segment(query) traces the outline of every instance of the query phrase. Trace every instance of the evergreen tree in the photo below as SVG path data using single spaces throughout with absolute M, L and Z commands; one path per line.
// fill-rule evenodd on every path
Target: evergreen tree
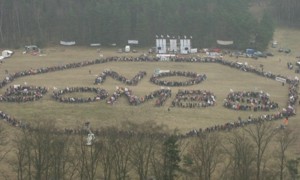
M 274 32 L 274 25 L 271 17 L 266 13 L 264 13 L 264 14 L 259 24 L 258 23 L 257 31 L 255 39 L 255 44 L 257 49 L 262 50 L 264 50 L 268 45 L 273 36 Z
M 167 180 L 172 180 L 175 178 L 176 174 L 175 174 L 176 172 L 179 168 L 179 163 L 181 160 L 179 155 L 180 151 L 177 143 L 179 138 L 174 135 L 171 135 L 164 143 L 164 151 L 163 149 L 164 157 L 163 165 L 164 173 L 164 179 Z

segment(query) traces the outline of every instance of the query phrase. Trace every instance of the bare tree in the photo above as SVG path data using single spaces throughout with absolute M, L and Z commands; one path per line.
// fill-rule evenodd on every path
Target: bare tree
M 142 124 L 136 124 L 129 122 L 126 124 L 130 126 L 133 131 L 134 129 L 136 133 L 133 137 L 133 142 L 132 146 L 131 157 L 130 159 L 133 166 L 138 175 L 140 180 L 145 180 L 149 177 L 148 176 L 150 166 L 150 162 L 151 156 L 160 140 L 160 134 L 162 130 L 162 126 L 155 125 L 157 124 L 149 121 Z
M 251 126 L 246 126 L 248 127 L 244 129 L 246 133 L 253 141 L 255 145 L 256 153 L 256 180 L 260 180 L 261 179 L 261 175 L 262 165 L 263 159 L 267 148 L 272 139 L 276 133 L 275 129 L 273 124 L 269 122 L 268 123 L 260 122 L 261 123 L 257 123 Z
M 107 137 L 103 137 L 101 138 L 101 142 L 103 147 L 102 152 L 100 155 L 100 161 L 102 166 L 103 174 L 103 179 L 105 180 L 109 180 L 112 178 L 113 164 L 115 158 L 115 154 L 113 152 L 113 147 L 112 143 L 114 138 L 109 136 Z
M 124 180 L 127 178 L 129 170 L 131 169 L 130 158 L 131 153 L 132 149 L 132 138 L 129 134 L 129 136 L 119 136 L 113 143 L 113 152 L 115 156 L 114 157 L 114 170 L 115 178 L 118 180 Z
M 38 123 L 37 126 L 31 129 L 23 129 L 22 131 L 15 140 L 16 144 L 17 168 L 18 175 L 18 179 L 49 179 L 50 158 L 51 159 L 50 155 L 51 131 L 53 130 L 53 126 L 45 122 L 41 123 Z
M 6 158 L 8 153 L 11 152 L 12 148 L 10 145 L 9 138 L 7 132 L 7 131 L 4 124 L 0 123 L 0 162 L 7 161 L 8 159 Z M 7 173 L 4 170 L 0 169 L 0 177 L 3 179 L 9 179 L 9 177 Z
M 51 178 L 52 174 L 50 172 L 52 164 L 52 158 L 51 154 L 52 144 L 54 141 L 57 130 L 55 126 L 55 122 L 51 120 L 45 120 L 43 121 L 36 122 L 36 125 L 33 130 L 32 128 L 29 132 L 29 136 L 28 140 L 30 145 L 29 153 L 31 153 L 31 159 L 33 167 L 34 167 L 33 176 L 34 179 L 47 179 Z
M 239 179 L 247 180 L 252 179 L 252 166 L 255 160 L 255 151 L 253 143 L 251 143 L 250 138 L 246 136 L 244 131 L 240 132 L 241 131 L 233 131 L 229 136 L 224 146 L 225 153 L 229 155 L 229 161 L 230 171 L 227 172 L 227 176 L 229 179 L 236 180 L 241 180 Z
M 163 179 L 164 172 L 163 171 L 163 160 L 162 162 L 163 156 L 163 141 L 165 141 L 165 138 L 162 138 L 160 143 L 156 145 L 156 147 L 152 153 L 151 154 L 150 160 L 151 166 L 151 172 L 156 179 Z
M 98 141 L 102 146 L 102 150 L 99 156 L 100 161 L 101 165 L 101 169 L 103 174 L 103 179 L 107 180 L 114 179 L 121 180 L 126 179 L 131 168 L 130 158 L 132 149 L 132 137 L 129 133 L 119 129 L 115 127 L 110 127 L 102 130 L 102 135 Z
M 295 134 L 291 130 L 287 129 L 279 129 L 279 132 L 276 137 L 276 142 L 279 147 L 275 149 L 276 157 L 278 158 L 279 162 L 279 174 L 280 180 L 283 180 L 284 172 L 286 165 L 287 158 L 286 156 L 286 152 L 291 145 L 295 142 L 296 138 Z
M 16 164 L 17 178 L 18 180 L 27 179 L 32 179 L 31 171 L 32 167 L 31 158 L 29 135 L 29 131 L 26 129 L 22 129 L 22 130 L 21 134 L 17 135 L 16 139 L 14 141 L 16 145 L 15 148 L 16 157 L 16 161 L 15 166 Z
M 14 141 L 16 145 L 15 151 L 16 159 L 15 165 L 19 180 L 24 179 L 65 179 L 70 176 L 73 176 L 69 168 L 71 159 L 69 157 L 70 150 L 69 137 L 61 134 L 56 130 L 55 125 L 53 121 L 49 121 L 45 120 L 47 121 L 42 121 L 35 126 L 28 129 L 23 129 L 17 136 Z
M 71 143 L 73 139 L 70 135 L 59 134 L 54 137 L 53 137 L 50 149 L 51 163 L 50 167 L 50 171 L 51 179 L 65 179 L 73 177 L 72 162 L 74 160 L 74 156 L 72 156 L 72 147 Z
M 189 150 L 189 154 L 192 158 L 193 162 L 193 166 L 199 179 L 203 179 L 210 180 L 214 171 L 216 167 L 221 161 L 222 152 L 221 147 L 221 138 L 219 134 L 215 133 L 206 133 L 208 134 L 203 134 L 196 138 L 196 139 L 191 145 L 191 146 Z

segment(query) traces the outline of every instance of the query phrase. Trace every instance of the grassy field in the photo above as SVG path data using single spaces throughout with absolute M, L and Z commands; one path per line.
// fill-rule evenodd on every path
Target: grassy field
M 121 122 L 128 120 L 141 123 L 149 120 L 153 120 L 159 124 L 164 124 L 168 126 L 170 130 L 177 129 L 183 133 L 193 129 L 205 128 L 218 124 L 235 121 L 241 116 L 244 120 L 250 115 L 259 116 L 267 112 L 236 111 L 227 109 L 223 107 L 223 101 L 231 89 L 235 91 L 263 91 L 269 93 L 271 99 L 279 104 L 279 110 L 286 106 L 288 94 L 288 86 L 283 86 L 278 82 L 217 64 L 213 63 L 182 63 L 160 62 L 151 63 L 131 62 L 114 62 L 73 69 L 20 78 L 15 81 L 11 84 L 24 84 L 38 86 L 44 86 L 49 89 L 48 93 L 40 100 L 35 102 L 21 103 L 0 103 L 0 109 L 20 120 L 32 123 L 38 120 L 54 120 L 60 128 L 75 128 L 82 125 L 85 121 L 90 121 L 93 128 L 99 128 L 112 125 L 119 126 Z M 116 86 L 127 87 L 133 91 L 133 93 L 139 96 L 143 96 L 161 88 L 161 87 L 149 82 L 150 77 L 156 68 L 183 71 L 189 71 L 207 75 L 208 79 L 197 85 L 182 87 L 172 87 L 172 97 L 168 99 L 163 107 L 154 107 L 154 100 L 138 106 L 130 106 L 125 97 L 118 99 L 117 103 L 113 105 L 109 105 L 105 101 L 80 104 L 67 104 L 54 101 L 51 96 L 54 87 L 61 89 L 68 87 L 98 87 L 106 89 L 111 95 L 114 91 Z M 106 49 L 102 49 L 100 53 L 95 48 L 83 47 L 65 47 L 59 46 L 50 48 L 42 49 L 46 56 L 34 56 L 26 54 L 22 54 L 22 50 L 17 50 L 13 57 L 0 64 L 0 79 L 5 79 L 5 69 L 10 73 L 50 66 L 54 66 L 89 60 L 93 60 L 101 56 L 105 57 L 116 56 L 138 56 L 148 51 L 143 49 L 138 49 L 138 53 L 130 54 L 122 54 L 116 53 L 117 48 Z M 295 56 L 300 51 L 298 46 L 300 32 L 296 30 L 282 29 L 279 28 L 275 33 L 274 40 L 279 41 L 279 47 L 288 48 L 292 49 L 292 54 L 284 54 L 277 52 L 277 49 L 272 48 L 268 49 L 276 55 L 273 57 L 263 58 L 256 60 L 248 58 L 234 58 L 227 56 L 223 57 L 227 60 L 234 61 L 245 62 L 255 67 L 259 67 L 262 63 L 264 66 L 264 70 L 290 77 L 298 76 L 292 70 L 288 70 L 286 64 L 289 62 L 295 63 Z M 217 101 L 216 106 L 203 109 L 171 108 L 170 112 L 168 109 L 178 90 L 179 89 L 197 89 L 211 91 L 216 95 Z M 147 76 L 136 86 L 127 86 L 109 77 L 102 85 L 94 85 L 94 81 L 97 75 L 106 69 L 110 69 L 128 78 L 133 77 L 138 71 L 147 71 Z M 289 127 L 293 129 L 300 129 L 299 115 L 290 118 Z M 299 154 L 298 148 L 300 144 L 296 144 L 293 153 Z M 0 93 L 5 93 L 6 86 L 0 90 Z M 184 80 L 184 77 L 179 77 L 178 81 Z M 90 94 L 84 94 L 82 96 L 92 95 Z M 277 112 L 275 110 L 267 113 Z M 283 123 L 280 120 L 276 123 Z
M 167 125 L 172 129 L 177 128 L 183 132 L 193 129 L 203 128 L 227 122 L 236 121 L 238 117 L 246 118 L 252 113 L 254 117 L 266 113 L 264 112 L 256 112 L 235 111 L 227 109 L 222 106 L 224 100 L 232 88 L 235 91 L 259 91 L 261 90 L 270 94 L 273 101 L 278 102 L 281 108 L 285 107 L 287 99 L 287 87 L 282 86 L 280 83 L 266 78 L 259 78 L 255 75 L 213 63 L 181 63 L 159 62 L 154 63 L 144 62 L 140 63 L 132 62 L 115 62 L 96 65 L 75 69 L 24 77 L 14 81 L 13 84 L 25 84 L 39 86 L 46 86 L 50 91 L 40 100 L 35 102 L 21 103 L 1 103 L 5 105 L 0 109 L 13 115 L 18 119 L 23 119 L 27 121 L 34 119 L 47 119 L 56 120 L 58 125 L 62 127 L 75 127 L 80 125 L 86 121 L 90 121 L 95 128 L 112 125 L 119 125 L 121 121 L 128 120 L 138 122 L 142 122 L 148 120 L 154 120 L 158 123 L 162 123 Z M 156 68 L 180 71 L 189 71 L 207 75 L 208 79 L 197 85 L 185 87 L 172 87 L 172 97 L 167 101 L 163 107 L 154 107 L 154 101 L 143 104 L 139 106 L 130 106 L 125 97 L 118 100 L 117 104 L 111 105 L 107 104 L 105 101 L 82 104 L 67 104 L 54 101 L 51 96 L 54 87 L 61 89 L 68 87 L 100 87 L 106 89 L 111 95 L 117 86 L 125 86 L 131 89 L 137 96 L 142 96 L 162 88 L 149 82 L 150 77 Z M 202 109 L 192 109 L 172 108 L 169 113 L 167 110 L 179 89 L 194 89 L 207 90 L 213 92 L 217 98 L 217 106 Z M 107 69 L 111 69 L 129 78 L 134 76 L 140 70 L 147 72 L 147 76 L 136 86 L 127 86 L 109 77 L 102 85 L 93 85 L 94 81 L 97 75 Z M 27 69 L 45 66 L 43 62 L 48 66 L 55 65 L 46 63 L 50 54 L 45 57 L 32 57 L 29 55 L 17 55 L 5 63 L 4 65 L 11 63 L 18 64 L 17 68 L 28 66 Z M 68 56 L 78 53 L 78 57 L 82 53 L 91 53 L 89 49 L 85 50 L 80 49 L 80 51 L 66 50 L 64 53 Z M 71 59 L 61 56 L 60 60 L 67 64 Z M 26 60 L 26 65 L 19 66 L 25 62 Z M 186 78 L 180 77 L 179 81 Z M 19 63 L 15 61 L 22 61 L 23 63 Z M 42 63 L 37 66 L 37 62 Z

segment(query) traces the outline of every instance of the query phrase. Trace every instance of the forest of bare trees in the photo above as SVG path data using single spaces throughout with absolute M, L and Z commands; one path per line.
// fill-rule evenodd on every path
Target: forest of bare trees
M 299 176 L 297 171 L 299 160 L 288 156 L 288 150 L 295 141 L 295 134 L 287 128 L 279 128 L 270 123 L 258 123 L 239 129 L 226 132 L 208 132 L 187 138 L 179 135 L 175 131 L 171 133 L 164 127 L 149 121 L 142 124 L 126 122 L 122 129 L 114 127 L 103 128 L 100 135 L 98 135 L 92 145 L 86 145 L 87 130 L 78 135 L 64 134 L 59 133 L 54 123 L 49 121 L 45 121 L 37 124 L 34 129 L 20 129 L 14 139 L 10 157 L 10 167 L 6 167 L 13 170 L 13 179 L 25 180 L 30 179 L 74 179 L 85 180 L 102 179 L 106 180 L 115 179 L 121 180 L 132 179 L 146 180 L 151 179 L 163 180 L 184 179 L 226 179 L 231 180 L 250 179 L 295 179 Z M 1 148 L 2 156 L 1 160 L 6 159 L 6 152 Z M 1 177 L 5 177 L 5 172 L 1 171 Z M 5 136 L 4 129 L 0 136 Z

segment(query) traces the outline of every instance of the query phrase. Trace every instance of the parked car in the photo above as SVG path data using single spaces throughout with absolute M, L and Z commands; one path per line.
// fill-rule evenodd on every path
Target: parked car
M 255 51 L 257 52 L 254 52 L 254 56 L 261 57 L 267 58 L 266 57 L 268 56 L 266 54 L 259 51 Z
M 278 42 L 277 41 L 273 41 L 272 44 L 272 48 L 276 48 L 278 44 Z
M 40 53 L 41 49 L 40 51 L 40 47 L 39 49 L 36 45 L 27 45 L 29 46 L 25 46 L 24 49 L 24 50 L 23 54 L 30 53 Z
M 274 54 L 270 52 L 264 52 L 265 55 L 270 56 L 274 56 Z
M 279 47 L 278 52 L 283 52 L 287 53 L 287 54 L 291 52 L 291 49 L 287 48 L 280 48 Z
M 286 53 L 290 53 L 291 51 L 291 49 L 284 49 L 285 54 Z
M 258 56 L 254 54 L 250 57 L 256 60 L 258 59 Z

